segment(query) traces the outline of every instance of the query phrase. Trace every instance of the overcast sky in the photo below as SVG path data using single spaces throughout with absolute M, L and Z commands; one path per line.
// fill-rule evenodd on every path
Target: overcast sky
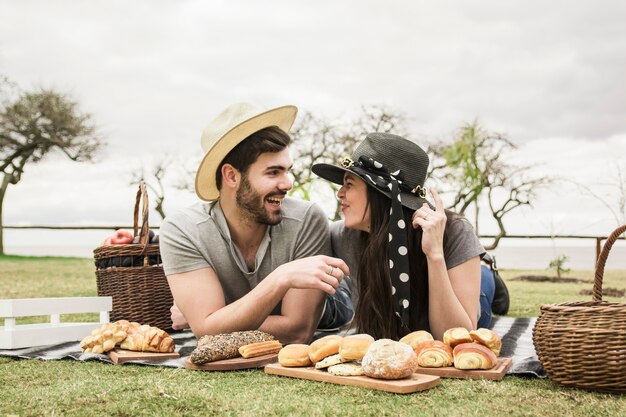
M 612 190 L 599 184 L 613 181 L 617 166 L 626 174 L 626 2 L 618 1 L 289 1 L 58 1 L 0 0 L 0 72 L 26 90 L 46 87 L 69 93 L 94 120 L 109 144 L 95 165 L 70 163 L 57 154 L 36 165 L 29 165 L 19 185 L 10 187 L 4 206 L 4 224 L 130 224 L 135 189 L 127 184 L 131 171 L 166 154 L 189 160 L 200 157 L 199 136 L 205 125 L 228 104 L 244 100 L 265 107 L 292 104 L 331 121 L 358 112 L 362 105 L 385 105 L 407 115 L 415 140 L 448 138 L 459 125 L 477 118 L 487 129 L 505 134 L 522 146 L 516 160 L 539 165 L 537 174 L 557 175 L 592 186 L 605 196 Z M 566 184 L 543 192 L 533 206 L 509 216 L 509 233 L 608 234 L 616 224 L 602 203 Z M 194 195 L 171 191 L 166 208 L 170 213 L 195 201 Z

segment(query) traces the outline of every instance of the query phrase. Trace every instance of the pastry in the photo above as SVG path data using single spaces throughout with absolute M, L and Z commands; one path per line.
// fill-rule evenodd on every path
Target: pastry
M 414 349 L 420 343 L 424 341 L 430 340 L 434 340 L 432 335 L 428 332 L 423 330 L 418 330 L 420 331 L 415 331 L 408 334 L 399 340 L 399 342 L 404 343 L 410 346 Z
M 366 334 L 357 334 L 344 337 L 339 348 L 339 353 L 344 359 L 351 360 L 361 360 L 365 354 L 369 346 L 374 342 L 374 338 L 370 335 Z
M 451 328 L 445 331 L 443 337 L 443 342 L 447 344 L 453 348 L 457 345 L 463 343 L 468 343 L 473 341 L 470 335 L 468 330 L 462 327 L 457 327 L 455 328 Z
M 336 335 L 328 335 L 317 340 L 313 342 L 310 346 L 309 355 L 311 362 L 316 363 L 325 358 L 331 355 L 337 354 L 339 351 L 339 347 L 343 337 Z
M 497 362 L 497 358 L 493 351 L 487 347 L 477 343 L 464 343 L 456 346 L 453 351 L 455 368 L 464 370 L 487 369 L 493 368 Z
M 167 353 L 174 352 L 174 342 L 172 337 L 167 333 L 159 328 L 148 325 L 138 325 L 138 323 L 132 323 L 128 330 L 127 337 L 120 343 L 120 348 L 133 351 L 146 352 L 152 352 Z
M 315 364 L 315 368 L 318 369 L 322 369 L 335 365 L 349 361 L 347 360 L 342 358 L 340 354 L 336 354 L 334 355 L 328 356 Z
M 92 330 L 91 334 L 85 337 L 80 343 L 83 352 L 96 353 L 105 353 L 113 349 L 127 337 L 128 333 L 127 333 L 130 323 L 124 320 L 123 321 L 105 324 L 96 329 Z
M 478 328 L 480 329 L 470 331 L 470 335 L 472 339 L 476 342 L 481 344 L 487 347 L 493 351 L 496 356 L 499 356 L 502 344 L 500 336 L 491 330 L 484 328 Z
M 359 376 L 365 374 L 363 367 L 357 363 L 353 362 L 347 363 L 342 363 L 328 367 L 327 370 L 330 374 L 338 376 Z
M 239 347 L 238 351 L 241 356 L 246 359 L 265 355 L 279 352 L 282 347 L 281 343 L 277 340 L 273 340 L 269 341 L 257 342 Z
M 200 365 L 214 361 L 234 358 L 239 356 L 239 347 L 253 343 L 271 340 L 275 339 L 273 335 L 257 330 L 251 331 L 242 331 L 213 335 L 208 335 L 201 337 L 198 341 L 196 349 L 191 353 L 190 359 L 193 364 Z
M 311 365 L 309 354 L 310 346 L 305 344 L 292 344 L 284 346 L 279 352 L 278 357 L 279 365 L 287 367 L 302 367 Z
M 421 343 L 416 349 L 416 352 L 419 347 L 419 353 L 417 353 L 417 362 L 419 366 L 433 368 L 451 366 L 453 363 L 453 350 L 449 345 L 440 341 L 432 340 L 434 341 L 426 341 Z
M 399 379 L 408 377 L 414 373 L 417 369 L 417 357 L 411 346 L 388 339 L 380 339 L 371 344 L 362 360 L 362 365 L 365 375 L 375 378 L 382 379 Z

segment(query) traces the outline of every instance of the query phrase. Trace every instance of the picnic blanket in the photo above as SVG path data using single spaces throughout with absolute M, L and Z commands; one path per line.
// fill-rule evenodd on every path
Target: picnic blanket
M 545 373 L 536 355 L 532 339 L 532 330 L 537 318 L 526 318 L 494 317 L 491 328 L 502 337 L 501 357 L 512 357 L 512 367 L 508 374 L 514 374 L 541 377 L 545 377 Z M 69 342 L 60 344 L 9 350 L 0 350 L 0 356 L 46 360 L 71 359 L 82 361 L 95 360 L 103 362 L 112 363 L 107 354 L 82 353 L 78 342 Z M 171 333 L 176 345 L 176 351 L 180 354 L 179 358 L 160 361 L 130 361 L 125 363 L 182 368 L 185 360 L 196 347 L 196 337 L 188 330 Z

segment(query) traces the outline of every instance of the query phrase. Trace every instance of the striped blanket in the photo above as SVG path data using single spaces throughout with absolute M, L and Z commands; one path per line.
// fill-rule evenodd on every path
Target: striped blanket
M 494 317 L 492 329 L 502 337 L 503 343 L 501 353 L 501 357 L 512 357 L 513 366 L 507 374 L 515 374 L 544 377 L 545 373 L 536 355 L 532 341 L 532 331 L 536 318 L 524 318 Z M 69 342 L 56 345 L 34 347 L 9 350 L 0 350 L 0 356 L 45 360 L 72 359 L 82 361 L 91 360 L 112 363 L 107 354 L 82 353 L 78 342 Z M 179 358 L 160 361 L 130 361 L 126 363 L 171 367 L 184 367 L 185 358 L 190 355 L 196 345 L 196 339 L 190 331 L 172 332 L 171 334 L 176 344 L 176 351 L 180 354 Z

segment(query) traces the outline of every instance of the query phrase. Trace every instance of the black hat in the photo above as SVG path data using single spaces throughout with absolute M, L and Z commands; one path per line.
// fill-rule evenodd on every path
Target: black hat
M 416 144 L 402 137 L 387 133 L 370 133 L 357 147 L 351 157 L 344 157 L 340 166 L 328 164 L 314 164 L 311 170 L 319 176 L 334 183 L 342 185 L 345 172 L 351 172 L 363 179 L 366 183 L 387 196 L 391 199 L 391 186 L 389 182 L 389 176 L 398 181 L 401 204 L 416 211 L 426 202 L 427 204 L 425 189 L 423 188 L 429 162 L 428 154 Z

